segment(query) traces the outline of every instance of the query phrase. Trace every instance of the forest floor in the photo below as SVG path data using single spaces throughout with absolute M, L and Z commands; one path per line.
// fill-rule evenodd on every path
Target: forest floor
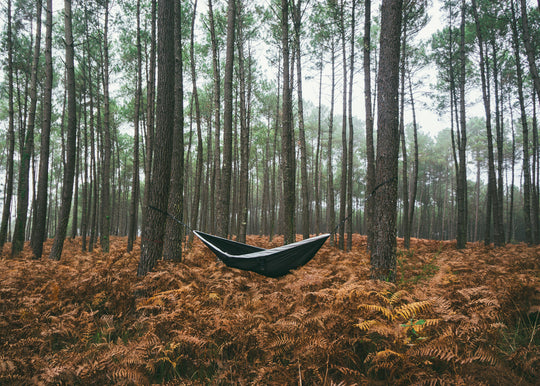
M 0 258 L 0 385 L 67 384 L 102 385 L 113 384 L 260 384 L 265 385 L 398 384 L 537 385 L 540 378 L 540 248 L 521 244 L 489 249 L 478 243 L 458 252 L 452 242 L 413 240 L 410 251 L 398 244 L 398 283 L 369 281 L 369 262 L 364 237 L 355 234 L 350 254 L 329 246 L 328 242 L 309 264 L 278 280 L 225 267 L 197 240 L 182 263 L 160 262 L 152 273 L 141 279 L 135 275 L 140 251 L 138 243 L 132 253 L 126 253 L 126 238 L 112 238 L 109 255 L 96 248 L 93 253 L 81 252 L 81 239 L 67 240 L 61 261 L 32 260 L 28 245 L 19 259 L 8 258 L 9 243 Z M 280 237 L 269 243 L 267 238 L 248 235 L 248 243 L 268 248 L 281 244 Z M 51 239 L 45 247 L 45 257 L 50 249 Z

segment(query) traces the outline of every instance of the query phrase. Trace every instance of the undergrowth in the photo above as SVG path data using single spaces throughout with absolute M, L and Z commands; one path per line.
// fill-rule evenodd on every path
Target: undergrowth
M 68 240 L 61 261 L 31 260 L 28 245 L 19 259 L 7 258 L 10 245 L 6 245 L 0 263 L 0 384 L 75 384 L 96 385 L 119 384 L 261 384 L 266 385 L 397 384 L 535 384 L 540 375 L 539 322 L 540 307 L 539 248 L 519 244 L 493 249 L 475 243 L 458 252 L 452 242 L 413 240 L 409 251 L 399 249 L 398 284 L 369 281 L 369 263 L 364 237 L 354 236 L 352 252 L 346 253 L 325 245 L 309 264 L 282 278 L 274 279 L 225 267 L 198 241 L 182 263 L 160 262 L 154 271 L 142 279 L 135 276 L 140 249 L 125 253 L 126 239 L 111 238 L 111 253 L 80 253 L 80 239 Z M 271 245 L 265 238 L 250 236 L 247 242 L 267 248 L 281 244 L 278 238 Z

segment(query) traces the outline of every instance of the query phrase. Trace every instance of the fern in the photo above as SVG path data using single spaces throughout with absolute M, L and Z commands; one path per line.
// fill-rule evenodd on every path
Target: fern
M 378 312 L 382 313 L 385 318 L 391 321 L 394 320 L 395 316 L 391 309 L 390 309 L 386 307 L 377 305 L 369 304 L 362 304 L 358 306 L 359 310 L 360 308 L 365 309 L 372 312 Z
M 368 331 L 373 325 L 377 323 L 377 321 L 375 320 L 367 320 L 353 325 L 363 331 Z
M 391 295 L 391 296 L 388 302 L 389 302 L 389 304 L 393 306 L 399 302 L 404 296 L 408 295 L 408 292 L 404 290 L 400 290 Z
M 395 310 L 395 314 L 400 316 L 405 319 L 409 319 L 413 317 L 413 316 L 422 312 L 425 312 L 431 308 L 432 304 L 430 300 L 425 300 L 427 301 L 422 301 L 406 304 L 400 307 Z
M 453 345 L 447 345 L 443 343 L 431 343 L 425 345 L 419 346 L 415 346 L 410 352 L 409 350 L 409 355 L 417 357 L 426 357 L 432 359 L 437 359 L 448 362 L 455 362 L 459 360 L 457 346 Z

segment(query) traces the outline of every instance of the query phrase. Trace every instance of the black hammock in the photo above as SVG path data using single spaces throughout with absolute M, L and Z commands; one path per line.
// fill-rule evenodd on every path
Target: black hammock
M 291 270 L 304 265 L 310 261 L 328 238 L 331 234 L 325 234 L 290 244 L 270 249 L 266 249 L 241 243 L 202 232 L 193 230 L 193 233 L 227 266 L 244 270 L 251 271 L 270 277 L 277 277 L 285 275 Z

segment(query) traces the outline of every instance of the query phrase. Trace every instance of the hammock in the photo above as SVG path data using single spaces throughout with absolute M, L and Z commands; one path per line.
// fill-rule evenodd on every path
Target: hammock
M 227 266 L 244 270 L 251 271 L 270 277 L 277 277 L 285 275 L 291 270 L 304 265 L 310 261 L 328 238 L 331 234 L 326 234 L 271 249 L 265 249 L 237 242 L 216 236 L 193 230 L 193 233 Z

